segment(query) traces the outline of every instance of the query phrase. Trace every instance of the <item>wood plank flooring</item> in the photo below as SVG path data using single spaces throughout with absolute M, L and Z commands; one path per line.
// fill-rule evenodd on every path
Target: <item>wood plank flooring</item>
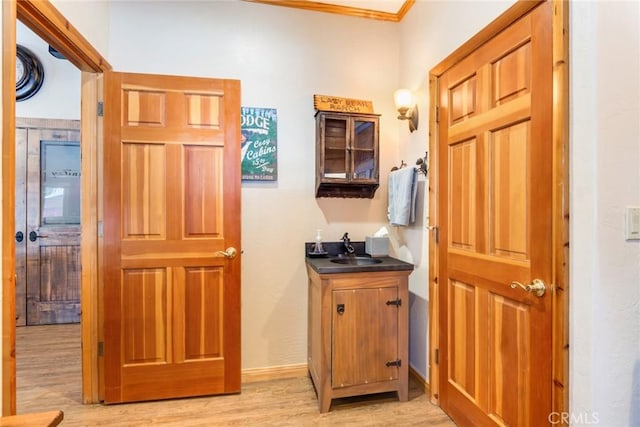
M 117 405 L 81 405 L 80 324 L 17 327 L 17 401 L 18 413 L 39 412 L 59 409 L 65 411 L 62 426 L 144 426 L 153 425 L 176 426 L 402 426 L 456 426 L 438 407 L 431 404 L 418 384 L 411 380 L 409 402 L 398 402 L 394 393 L 334 400 L 330 413 L 320 414 L 313 386 L 307 377 L 266 381 L 242 384 L 242 394 Z

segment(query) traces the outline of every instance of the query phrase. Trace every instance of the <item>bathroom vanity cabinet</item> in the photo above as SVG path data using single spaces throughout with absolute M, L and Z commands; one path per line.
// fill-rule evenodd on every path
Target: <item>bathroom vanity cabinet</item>
M 373 198 L 375 192 L 379 185 L 379 154 L 378 150 L 379 130 L 379 115 L 373 114 L 318 111 L 316 115 L 316 197 L 334 197 Z
M 408 276 L 411 270 L 321 274 L 308 264 L 308 369 L 318 395 L 320 412 L 328 412 L 333 398 L 396 391 L 400 401 L 408 400 Z

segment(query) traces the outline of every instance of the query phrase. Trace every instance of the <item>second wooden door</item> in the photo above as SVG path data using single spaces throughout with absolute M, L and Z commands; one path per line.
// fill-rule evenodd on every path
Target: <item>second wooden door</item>
M 238 80 L 228 80 L 119 73 L 105 73 L 104 222 L 104 310 L 105 402 L 137 401 L 234 392 L 240 391 L 240 85 Z

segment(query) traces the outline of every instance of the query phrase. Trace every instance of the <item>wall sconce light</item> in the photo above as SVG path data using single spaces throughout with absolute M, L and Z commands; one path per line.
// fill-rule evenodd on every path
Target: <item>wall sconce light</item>
M 413 94 L 407 89 L 399 89 L 394 92 L 394 97 L 395 105 L 399 113 L 398 120 L 408 120 L 410 132 L 417 130 L 418 126 L 418 108 L 413 99 Z

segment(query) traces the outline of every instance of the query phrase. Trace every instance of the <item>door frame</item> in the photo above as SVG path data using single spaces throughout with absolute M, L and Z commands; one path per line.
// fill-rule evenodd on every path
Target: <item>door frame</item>
M 101 73 L 111 70 L 111 65 L 102 56 L 66 19 L 48 0 L 8 0 L 1 3 L 3 52 L 2 59 L 2 193 L 4 200 L 2 213 L 2 415 L 12 415 L 16 413 L 15 294 L 15 250 L 12 236 L 15 228 L 14 210 L 15 206 L 14 186 L 15 182 L 15 87 L 16 19 L 20 20 L 40 37 L 59 51 L 73 64 L 82 71 L 81 144 L 82 159 L 81 164 L 81 189 L 82 193 L 81 212 L 81 261 L 83 268 L 81 277 L 82 395 L 83 403 L 95 403 L 99 401 L 99 360 L 98 356 L 99 324 L 98 296 L 99 248 L 98 220 L 99 184 L 98 177 L 102 124 L 98 117 L 98 100 L 102 99 Z
M 552 411 L 559 413 L 568 413 L 569 408 L 569 218 L 569 61 L 568 2 L 561 0 L 547 0 L 553 3 L 552 31 L 553 85 L 552 118 L 553 159 L 552 170 L 552 280 L 552 385 Z M 438 209 L 438 126 L 439 78 L 449 69 L 496 35 L 543 2 L 520 0 L 432 69 L 429 74 L 430 98 L 429 127 L 430 175 L 429 208 L 430 230 L 434 231 L 429 240 L 429 373 L 431 401 L 439 405 L 439 376 L 438 353 L 441 340 L 438 309 L 440 288 L 437 273 L 439 264 L 437 235 L 439 220 L 437 215 Z

